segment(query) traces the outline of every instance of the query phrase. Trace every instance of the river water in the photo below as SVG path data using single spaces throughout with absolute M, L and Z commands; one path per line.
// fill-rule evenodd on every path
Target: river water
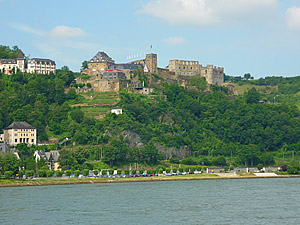
M 91 184 L 21 187 L 10 187 L 0 188 L 0 224 L 206 224 L 236 224 L 240 225 L 251 224 L 300 224 L 300 178 L 270 178 L 266 179 L 207 180 L 185 181 L 147 182 L 127 183 Z

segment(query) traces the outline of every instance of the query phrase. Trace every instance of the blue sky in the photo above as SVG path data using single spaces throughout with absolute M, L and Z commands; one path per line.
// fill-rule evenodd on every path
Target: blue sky
M 55 60 L 58 68 L 67 64 L 73 71 L 79 71 L 82 61 L 91 59 L 99 51 L 104 51 L 117 62 L 127 62 L 133 59 L 142 58 L 145 52 L 150 53 L 149 46 L 153 46 L 152 52 L 158 54 L 158 63 L 160 67 L 165 67 L 170 59 L 198 60 L 202 65 L 211 64 L 225 68 L 225 73 L 231 75 L 242 75 L 249 72 L 257 78 L 274 75 L 291 76 L 300 75 L 300 0 L 90 0 L 86 1 L 80 0 L 47 1 L 39 0 L 0 0 L 0 24 L 1 28 L 0 45 L 18 45 L 25 53 L 31 57 L 49 58 Z

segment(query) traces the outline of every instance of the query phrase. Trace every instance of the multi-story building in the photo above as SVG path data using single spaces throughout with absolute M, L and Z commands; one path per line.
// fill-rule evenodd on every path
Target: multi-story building
M 16 73 L 18 69 L 20 72 L 25 72 L 25 58 L 23 53 L 20 49 L 18 55 L 17 59 L 0 59 L 0 71 L 5 74 L 12 75 L 14 68 Z
M 88 63 L 88 68 L 85 69 L 82 73 L 82 74 L 95 75 L 103 72 L 108 69 L 108 67 L 114 64 L 115 64 L 114 60 L 110 57 L 104 52 L 98 52 Z
M 31 73 L 50 74 L 51 72 L 55 74 L 56 72 L 56 65 L 55 61 L 49 59 L 33 58 L 28 60 L 27 68 L 27 72 L 30 73 Z
M 36 145 L 37 141 L 37 129 L 26 122 L 13 122 L 13 123 L 8 126 L 8 127 L 3 129 L 4 133 L 4 140 L 8 145 L 15 146 L 18 144 L 22 143 L 26 143 L 29 145 Z

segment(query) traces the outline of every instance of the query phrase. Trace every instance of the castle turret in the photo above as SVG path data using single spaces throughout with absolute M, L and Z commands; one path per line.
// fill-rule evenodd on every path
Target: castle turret
M 158 73 L 157 64 L 157 54 L 147 54 L 146 56 L 145 63 L 150 73 L 154 73 L 156 74 Z

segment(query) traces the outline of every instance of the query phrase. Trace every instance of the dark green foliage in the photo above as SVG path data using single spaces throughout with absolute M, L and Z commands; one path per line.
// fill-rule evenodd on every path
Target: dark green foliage
M 132 169 L 132 174 L 136 174 L 137 170 L 136 172 L 136 169 Z
M 29 177 L 33 177 L 34 175 L 34 171 L 32 170 L 26 170 L 26 174 L 25 172 L 27 179 Z
M 117 169 L 117 174 L 120 175 L 122 174 L 122 170 L 121 169 Z
M 172 172 L 175 173 L 177 172 L 177 168 L 175 166 L 173 169 L 172 167 Z
M 98 175 L 99 173 L 100 172 L 96 169 L 93 171 L 94 175 Z
M 129 175 L 129 171 L 130 173 L 129 169 L 125 169 L 124 172 L 125 175 Z
M 4 173 L 4 177 L 7 179 L 11 178 L 13 175 L 14 174 L 13 171 L 5 171 Z
M 75 170 L 74 173 L 77 178 L 80 174 L 80 170 Z
M 21 178 L 23 178 L 24 172 L 25 171 L 20 170 L 18 173 L 18 177 Z
M 41 177 L 46 177 L 46 175 L 47 175 L 45 170 L 38 170 L 38 176 Z
M 139 169 L 139 174 L 143 174 L 144 170 L 145 169 L 140 168 L 142 169 Z
M 47 177 L 53 177 L 54 173 L 55 172 L 51 170 L 47 170 L 46 173 Z
M 258 170 L 262 170 L 263 168 L 263 164 L 258 164 L 257 167 Z
M 170 168 L 166 168 L 166 173 L 170 173 L 171 169 Z
M 57 178 L 58 177 L 62 177 L 62 173 L 63 174 L 61 170 L 58 170 L 55 172 Z
M 113 175 L 114 171 L 114 169 L 109 169 L 109 175 Z
M 71 170 L 66 170 L 65 173 L 66 176 L 70 176 L 71 174 Z
M 15 154 L 9 153 L 10 154 L 6 154 L 1 161 L 2 161 L 2 171 L 11 171 L 14 173 L 12 174 L 17 174 L 21 165 L 21 161 L 19 160 Z
M 181 172 L 183 172 L 183 168 L 181 167 L 179 168 L 179 172 L 183 173 Z
M 83 176 L 88 176 L 89 174 L 89 169 L 84 169 L 83 172 Z
M 0 59 L 15 59 L 17 58 L 19 53 L 19 49 L 18 46 L 14 46 L 11 48 L 8 46 L 6 46 L 0 45 Z

